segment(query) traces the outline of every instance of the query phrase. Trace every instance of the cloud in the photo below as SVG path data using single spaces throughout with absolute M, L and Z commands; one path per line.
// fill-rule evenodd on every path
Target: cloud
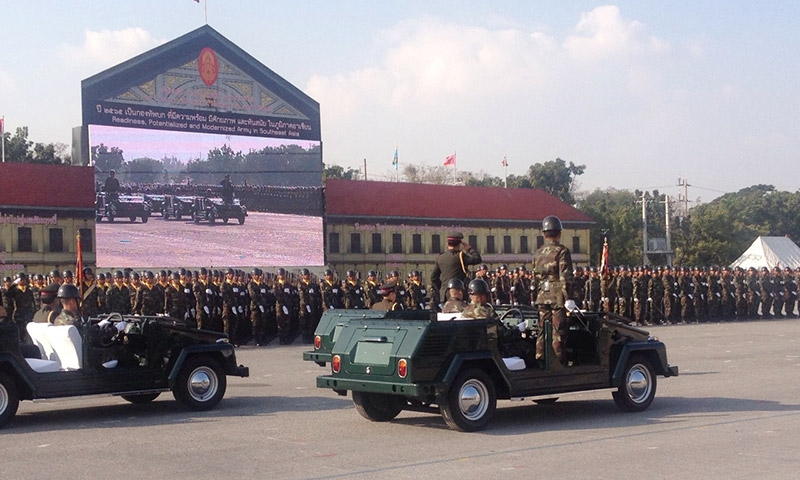
M 116 31 L 106 30 L 96 31 L 88 30 L 84 31 L 84 42 L 78 46 L 63 44 L 59 47 L 59 56 L 68 63 L 105 67 L 109 67 L 115 65 L 144 52 L 164 42 L 156 39 L 147 31 L 141 28 L 134 27 Z
M 646 36 L 644 24 L 637 21 L 630 21 L 623 19 L 617 6 L 610 5 L 598 7 L 587 13 L 582 14 L 580 20 L 574 29 L 575 33 L 566 38 L 563 45 L 565 50 L 574 58 L 584 61 L 601 61 L 616 57 L 623 57 L 666 52 L 670 51 L 670 44 L 654 36 Z

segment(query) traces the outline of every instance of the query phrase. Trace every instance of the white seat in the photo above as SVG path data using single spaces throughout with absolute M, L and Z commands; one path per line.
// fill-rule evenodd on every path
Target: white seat
M 503 361 L 505 365 L 508 370 L 524 370 L 526 367 L 525 363 L 523 359 L 519 357 L 503 357 Z
M 82 339 L 76 326 L 70 325 L 64 326 L 52 326 L 46 329 L 47 338 L 55 352 L 61 365 L 61 370 L 71 371 L 72 370 L 80 370 L 82 367 Z
M 40 349 L 41 359 L 57 361 L 57 357 L 47 337 L 47 330 L 54 327 L 48 323 L 39 323 L 29 322 L 26 327 L 28 333 L 34 344 Z
M 33 370 L 38 373 L 46 373 L 57 372 L 61 370 L 61 366 L 58 361 L 46 360 L 41 359 L 25 358 L 26 361 L 31 368 Z

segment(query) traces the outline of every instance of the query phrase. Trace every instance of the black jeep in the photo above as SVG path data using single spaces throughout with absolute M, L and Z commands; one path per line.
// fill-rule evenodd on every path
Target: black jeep
M 143 195 L 121 195 L 103 192 L 98 192 L 96 198 L 96 221 L 101 222 L 104 218 L 113 223 L 117 218 L 128 218 L 131 222 L 135 222 L 137 218 L 141 218 L 142 223 L 146 223 L 151 213 L 151 206 Z
M 188 217 L 192 218 L 194 212 L 196 197 L 192 196 L 166 195 L 165 194 L 163 208 L 163 219 L 167 220 L 170 219 L 180 220 L 184 217 Z
M 182 321 L 168 317 L 126 316 L 113 314 L 87 321 L 78 326 L 56 326 L 45 323 L 29 323 L 26 329 L 34 344 L 20 347 L 17 326 L 12 322 L 0 323 L 0 428 L 9 423 L 15 415 L 20 400 L 29 400 L 102 394 L 117 395 L 132 403 L 151 402 L 163 392 L 171 390 L 176 400 L 189 409 L 200 411 L 212 409 L 220 402 L 226 392 L 226 375 L 248 377 L 249 369 L 236 363 L 234 348 L 224 334 L 192 328 Z
M 239 225 L 244 224 L 247 211 L 245 207 L 240 203 L 239 199 L 233 199 L 232 203 L 225 203 L 222 198 L 212 197 L 196 197 L 193 215 L 193 219 L 196 224 L 202 221 L 206 221 L 213 226 L 218 219 L 227 224 L 230 218 L 237 218 Z

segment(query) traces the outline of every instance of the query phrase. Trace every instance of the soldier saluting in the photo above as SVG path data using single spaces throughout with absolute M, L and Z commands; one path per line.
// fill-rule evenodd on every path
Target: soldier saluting
M 481 262 L 481 255 L 470 245 L 466 242 L 463 242 L 463 234 L 459 232 L 453 232 L 447 235 L 447 251 L 443 252 L 436 258 L 434 267 L 431 273 L 431 283 L 434 289 L 439 290 L 440 296 L 440 301 L 446 301 L 448 292 L 446 287 L 450 279 L 457 278 L 466 284 L 468 272 L 467 266 L 476 265 Z

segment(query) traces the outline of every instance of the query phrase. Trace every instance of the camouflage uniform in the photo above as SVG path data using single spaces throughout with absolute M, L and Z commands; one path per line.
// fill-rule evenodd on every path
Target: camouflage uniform
M 109 287 L 106 293 L 105 298 L 106 303 L 105 310 L 110 313 L 118 313 L 124 315 L 131 314 L 131 297 L 129 288 L 123 282 L 116 282 Z
M 536 358 L 541 360 L 544 356 L 544 322 L 550 319 L 552 326 L 552 347 L 557 358 L 565 362 L 565 353 L 562 348 L 562 336 L 567 333 L 566 310 L 563 303 L 571 297 L 569 290 L 573 282 L 573 266 L 569 249 L 552 238 L 545 238 L 545 244 L 532 256 L 533 270 L 535 277 L 534 284 L 537 294 L 535 303 L 539 309 L 539 318 L 540 334 L 537 339 L 536 352 Z
M 291 342 L 292 304 L 293 301 L 291 297 L 292 289 L 290 284 L 284 278 L 278 278 L 273 285 L 273 293 L 275 297 L 275 310 L 277 331 L 279 338 L 280 344 L 288 344 Z
M 307 343 L 313 341 L 314 333 L 322 314 L 322 298 L 317 284 L 311 281 L 304 276 L 298 284 L 298 288 L 300 312 L 300 329 L 303 340 Z
M 151 286 L 144 284 L 136 293 L 135 301 L 133 311 L 134 314 L 145 315 L 156 315 L 164 312 L 164 299 L 163 290 L 155 286 Z
M 164 310 L 170 317 L 182 320 L 190 319 L 188 299 L 184 292 L 183 286 L 176 281 L 165 288 L 164 293 L 165 301 Z

